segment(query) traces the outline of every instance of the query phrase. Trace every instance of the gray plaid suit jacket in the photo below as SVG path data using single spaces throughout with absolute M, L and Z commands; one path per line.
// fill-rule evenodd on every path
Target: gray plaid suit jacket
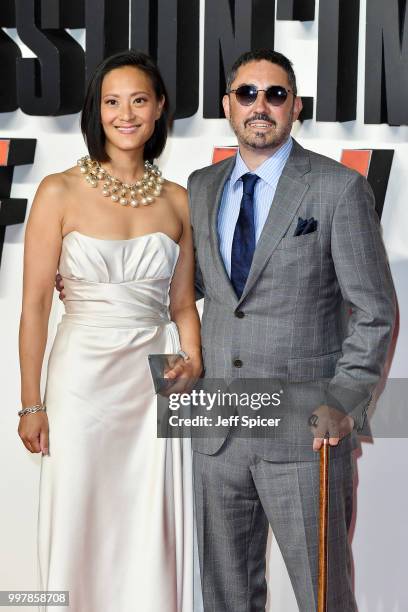
M 235 157 L 191 173 L 188 183 L 190 210 L 196 256 L 196 285 L 198 296 L 205 296 L 202 323 L 202 340 L 205 377 L 226 379 L 273 378 L 296 382 L 329 380 L 333 389 L 361 388 L 369 395 L 381 376 L 395 320 L 395 294 L 372 191 L 365 178 L 335 161 L 305 149 L 295 141 L 291 154 L 281 176 L 267 220 L 257 245 L 248 278 L 241 299 L 237 298 L 220 256 L 217 228 L 217 215 L 225 183 L 233 168 Z M 310 460 L 319 455 L 311 451 L 311 437 L 306 440 L 259 440 L 260 452 L 266 460 Z M 226 437 L 211 439 L 193 438 L 193 449 L 212 455 L 219 449 Z M 299 216 L 305 219 L 313 217 L 317 220 L 317 230 L 309 234 L 293 237 Z M 335 450 L 344 453 L 357 445 L 351 434 Z M 242 362 L 241 367 L 234 365 L 237 359 Z

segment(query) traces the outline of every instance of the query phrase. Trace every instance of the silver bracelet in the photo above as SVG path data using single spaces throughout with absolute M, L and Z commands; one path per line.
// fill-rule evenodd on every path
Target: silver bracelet
M 38 404 L 33 406 L 24 408 L 18 412 L 18 416 L 23 416 L 29 414 L 35 413 L 41 411 L 46 411 L 46 406 L 42 404 Z
M 184 351 L 183 350 L 179 350 L 177 354 L 181 357 L 182 357 L 185 362 L 189 361 L 191 359 L 189 355 Z

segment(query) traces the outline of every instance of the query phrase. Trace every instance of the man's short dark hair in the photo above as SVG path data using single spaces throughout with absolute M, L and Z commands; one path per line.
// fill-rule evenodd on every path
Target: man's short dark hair
M 280 53 L 271 49 L 265 48 L 256 50 L 245 52 L 235 61 L 227 76 L 226 87 L 229 93 L 232 84 L 236 77 L 239 68 L 244 65 L 250 62 L 265 60 L 271 63 L 279 66 L 286 72 L 291 89 L 294 95 L 297 96 L 297 90 L 296 77 L 294 72 L 292 62 L 287 57 Z
M 90 157 L 100 162 L 109 161 L 105 146 L 105 134 L 101 122 L 101 92 L 103 79 L 112 70 L 128 66 L 134 66 L 149 76 L 158 101 L 164 96 L 165 100 L 161 116 L 156 122 L 154 133 L 146 143 L 144 149 L 144 159 L 152 161 L 160 155 L 166 143 L 169 123 L 169 104 L 166 88 L 160 73 L 154 61 L 147 55 L 141 52 L 133 50 L 128 50 L 111 56 L 103 60 L 96 69 L 91 78 L 88 85 L 81 116 L 81 130 L 88 148 Z

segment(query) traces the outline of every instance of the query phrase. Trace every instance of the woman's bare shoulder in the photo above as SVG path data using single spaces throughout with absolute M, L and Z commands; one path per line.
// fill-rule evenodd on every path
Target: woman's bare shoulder
M 171 181 L 166 180 L 164 184 L 164 192 L 170 203 L 174 208 L 176 210 L 183 214 L 185 214 L 188 209 L 188 201 L 187 190 L 181 185 Z
M 179 184 L 168 180 L 166 179 L 164 183 L 164 187 L 168 193 L 174 197 L 182 197 L 186 196 L 187 192 L 186 188 Z
M 69 198 L 73 188 L 74 188 L 80 183 L 81 177 L 79 170 L 76 166 L 60 172 L 51 174 L 44 177 L 39 185 L 36 195 L 36 199 L 53 199 L 57 198 L 60 202 Z

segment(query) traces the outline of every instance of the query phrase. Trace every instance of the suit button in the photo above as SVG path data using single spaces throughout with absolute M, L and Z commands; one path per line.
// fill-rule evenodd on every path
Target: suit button
M 235 316 L 240 319 L 244 318 L 245 317 L 245 313 L 244 312 L 240 310 L 236 310 L 235 312 Z
M 238 368 L 241 368 L 243 366 L 243 362 L 239 359 L 235 359 L 233 362 L 233 365 Z

